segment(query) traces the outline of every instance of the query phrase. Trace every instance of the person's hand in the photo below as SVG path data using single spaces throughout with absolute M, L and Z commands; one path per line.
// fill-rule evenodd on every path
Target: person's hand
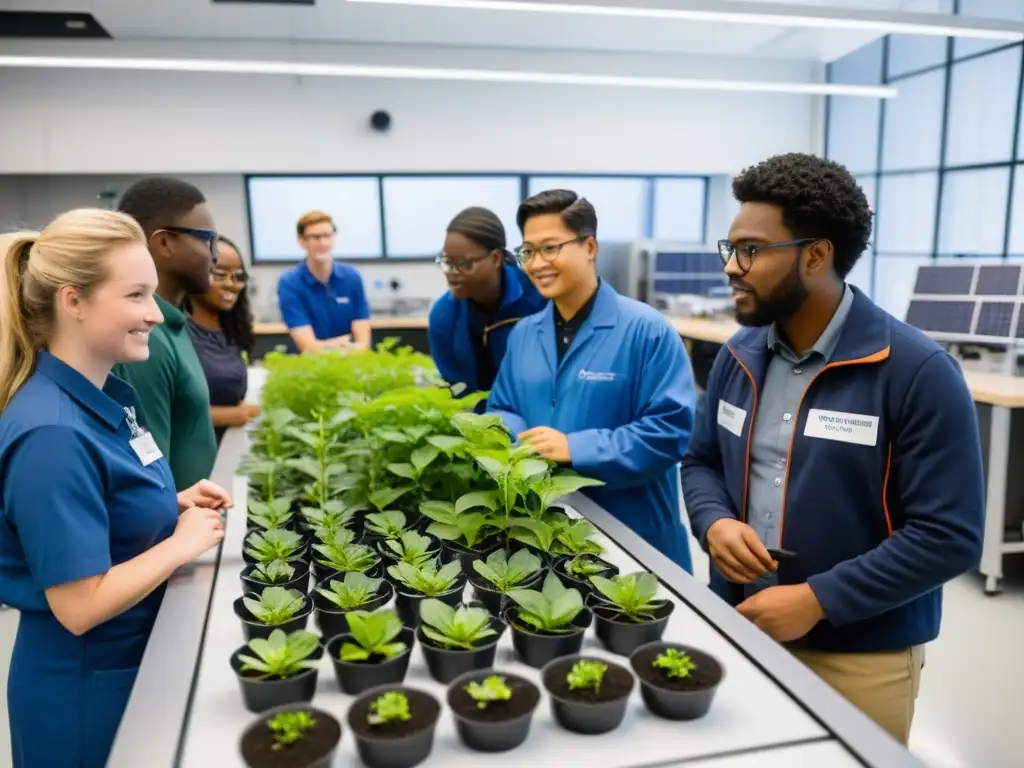
M 259 416 L 261 409 L 259 405 L 245 402 L 241 402 L 237 407 L 239 410 L 243 425 L 249 423 Z
M 195 507 L 217 510 L 232 506 L 232 501 L 230 495 L 218 485 L 208 480 L 202 480 L 191 487 L 177 494 L 179 510 L 183 512 L 188 509 Z
M 741 584 L 750 583 L 767 574 L 776 571 L 778 564 L 771 556 L 752 527 L 733 518 L 722 518 L 711 525 L 706 534 L 709 553 L 716 567 L 725 578 L 734 583 Z
M 769 587 L 755 594 L 738 605 L 737 610 L 759 628 L 778 642 L 789 642 L 803 637 L 820 621 L 825 618 L 823 610 L 810 586 L 806 583 L 798 585 L 790 585 Z
M 172 539 L 178 544 L 183 562 L 189 562 L 218 544 L 224 538 L 224 522 L 219 510 L 196 506 L 184 510 L 178 519 Z
M 568 464 L 571 460 L 568 439 L 566 435 L 550 427 L 535 427 L 519 434 L 518 439 L 534 448 L 539 455 L 554 462 Z
M 351 334 L 346 334 L 330 339 L 325 344 L 328 349 L 345 349 L 351 346 L 352 340 Z

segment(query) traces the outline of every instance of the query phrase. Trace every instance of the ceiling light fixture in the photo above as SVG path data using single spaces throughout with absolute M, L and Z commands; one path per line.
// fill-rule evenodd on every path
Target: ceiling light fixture
M 677 0 L 644 0 L 645 6 L 623 6 L 621 0 L 588 0 L 584 3 L 550 2 L 543 0 L 346 0 L 351 3 L 397 5 L 463 9 L 653 19 L 873 32 L 880 34 L 900 34 L 1016 41 L 1024 40 L 1024 26 L 1006 21 L 976 19 L 935 14 L 899 12 L 875 12 L 852 9 L 840 9 L 818 8 L 811 6 L 769 6 L 736 0 L 727 4 L 718 2 L 691 3 L 691 7 L 677 8 Z
M 811 95 L 838 95 L 874 98 L 890 98 L 896 95 L 896 89 L 889 86 L 877 86 L 749 80 L 700 79 L 645 76 L 467 69 L 405 66 L 387 66 L 352 64 L 327 64 L 304 62 L 242 61 L 228 60 L 23 56 L 0 55 L 0 67 L 19 68 L 98 69 L 139 71 L 173 71 L 219 73 L 446 81 L 491 82 L 593 86 L 678 90 L 766 92 Z

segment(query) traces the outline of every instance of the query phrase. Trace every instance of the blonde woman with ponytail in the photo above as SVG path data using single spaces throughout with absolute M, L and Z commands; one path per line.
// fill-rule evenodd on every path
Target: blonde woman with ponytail
M 105 764 L 163 595 L 163 584 L 175 569 L 216 545 L 224 535 L 220 509 L 231 504 L 226 492 L 206 480 L 177 495 L 171 472 L 138 413 L 134 389 L 110 373 L 115 364 L 147 360 L 149 331 L 163 319 L 153 297 L 158 277 L 141 228 L 130 217 L 114 212 L 87 209 L 61 214 L 41 232 L 1 236 L 0 359 L 0 600 L 22 612 L 9 674 L 8 701 L 14 768 L 101 768 Z

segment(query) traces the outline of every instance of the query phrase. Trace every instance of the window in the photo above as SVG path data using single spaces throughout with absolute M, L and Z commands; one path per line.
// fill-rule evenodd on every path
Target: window
M 883 76 L 882 67 L 884 39 L 880 38 L 875 41 L 851 52 L 831 64 L 830 69 L 830 80 L 837 83 L 867 85 L 881 84 Z
M 829 99 L 828 142 L 827 153 L 829 158 L 841 163 L 854 173 L 872 172 L 878 168 L 878 131 L 882 100 L 843 96 L 834 96 Z
M 706 181 L 702 179 L 655 179 L 654 187 L 653 238 L 698 243 L 704 242 L 705 202 Z
M 945 70 L 938 70 L 899 81 L 896 85 L 899 94 L 886 102 L 884 126 L 883 171 L 938 168 L 940 159 L 940 148 L 943 112 Z
M 1010 211 L 1010 236 L 1007 254 L 1017 257 L 1024 257 L 1024 172 L 1019 165 L 1015 173 L 1012 194 L 1012 203 Z
M 649 180 L 642 178 L 618 177 L 572 177 L 534 176 L 529 179 L 529 195 L 551 189 L 568 189 L 587 199 L 595 207 L 598 220 L 598 238 L 608 241 L 626 241 L 640 239 L 649 235 L 646 224 L 647 201 Z
M 999 19 L 1018 22 L 1024 21 L 1024 4 L 1019 0 L 959 0 L 959 16 L 993 19 Z M 954 42 L 954 58 L 960 58 L 1006 45 L 1006 41 L 957 38 Z
M 946 38 L 931 36 L 903 35 L 891 35 L 889 43 L 888 67 L 887 78 L 891 80 L 905 74 L 945 64 L 946 60 L 947 46 Z
M 378 181 L 376 177 L 256 177 L 247 178 L 249 216 L 252 238 L 253 262 L 299 261 L 305 256 L 296 239 L 296 223 L 303 214 L 314 209 L 326 211 L 335 221 L 338 229 L 335 252 L 341 259 L 378 258 L 382 255 Z
M 1008 166 L 994 169 L 948 172 L 944 178 L 940 217 L 938 252 L 943 255 L 1002 255 L 1005 230 L 1006 208 L 1010 172 Z
M 948 112 L 946 166 L 1010 161 L 1013 153 L 1013 137 L 1017 103 L 1017 92 L 1021 61 L 1021 46 L 955 64 L 951 68 L 950 97 Z
M 884 176 L 880 179 L 878 206 L 878 229 L 875 235 L 878 252 L 890 254 L 931 254 L 934 231 L 938 181 L 938 173 L 931 172 Z M 876 287 L 881 287 L 881 276 L 876 279 Z
M 514 218 L 520 201 L 520 181 L 518 176 L 496 177 L 465 177 L 439 176 L 417 177 L 385 176 L 383 180 L 384 216 L 388 256 L 402 258 L 431 256 L 441 251 L 447 226 L 453 217 L 468 206 L 480 206 L 490 209 L 501 218 L 506 230 L 506 238 L 510 248 L 515 246 L 518 233 Z
M 875 290 L 873 300 L 882 308 L 899 319 L 905 319 L 910 300 L 916 280 L 918 267 L 931 262 L 930 256 L 906 255 L 884 256 L 878 255 L 876 261 Z

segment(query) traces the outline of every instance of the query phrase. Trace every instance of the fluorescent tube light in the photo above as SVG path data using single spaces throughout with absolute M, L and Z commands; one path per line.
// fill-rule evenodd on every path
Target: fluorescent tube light
M 599 86 L 675 90 L 768 92 L 811 95 L 838 95 L 874 98 L 890 98 L 896 95 L 896 89 L 888 86 L 878 86 L 748 80 L 732 80 L 542 72 L 350 64 L 332 64 L 288 62 L 186 59 L 20 56 L 0 55 L 0 67 L 19 68 L 98 69 L 140 71 L 167 71 L 356 78 L 521 83 L 555 85 Z
M 443 8 L 640 18 L 697 22 L 723 23 L 875 32 L 881 34 L 900 34 L 1016 41 L 1024 39 L 1024 31 L 1009 28 L 1010 22 L 992 21 L 991 25 L 985 25 L 983 21 L 953 17 L 946 21 L 944 15 L 900 12 L 890 13 L 861 11 L 856 9 L 834 9 L 805 6 L 770 9 L 751 3 L 736 2 L 733 9 L 720 2 L 704 8 L 685 8 L 673 7 L 679 0 L 644 0 L 647 6 L 626 6 L 613 4 L 624 0 L 591 0 L 585 3 L 547 2 L 543 0 L 346 0 L 350 3 L 418 6 Z

